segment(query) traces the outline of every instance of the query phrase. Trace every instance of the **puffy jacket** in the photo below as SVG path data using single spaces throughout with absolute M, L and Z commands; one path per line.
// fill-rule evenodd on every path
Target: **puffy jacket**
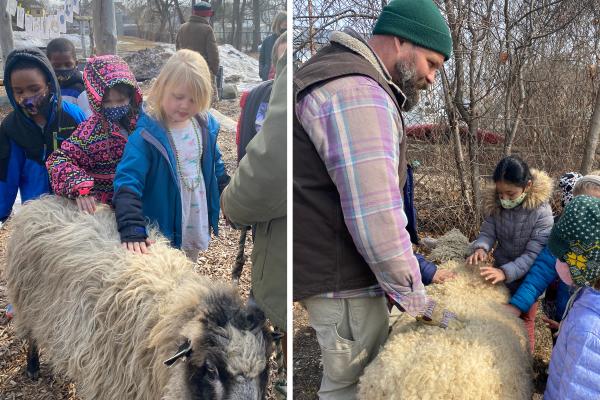
M 548 378 L 544 395 L 544 400 L 567 400 L 600 399 L 600 291 L 588 287 L 582 289 L 564 321 L 562 322 L 557 342 L 553 350 L 550 362 Z
M 133 74 L 123 59 L 114 55 L 105 55 L 90 59 L 85 67 L 86 84 L 93 115 L 79 126 L 75 132 L 49 157 L 46 163 L 51 180 L 52 190 L 58 195 L 70 198 L 77 198 L 81 193 L 93 195 L 99 202 L 110 203 L 113 195 L 113 181 L 117 164 L 120 160 L 127 140 L 127 135 L 121 134 L 121 124 L 106 119 L 102 111 L 102 101 L 108 89 L 118 84 L 127 84 L 135 91 L 131 103 L 131 112 L 120 122 L 128 133 L 133 131 L 136 125 L 139 107 L 142 101 L 142 94 Z
M 19 190 L 23 202 L 36 198 L 43 194 L 50 192 L 50 184 L 45 162 L 50 153 L 60 145 L 64 139 L 68 138 L 77 127 L 86 118 L 81 110 L 75 105 L 62 101 L 59 86 L 55 74 L 49 61 L 43 52 L 36 48 L 20 48 L 12 51 L 6 58 L 4 74 L 4 82 L 9 83 L 14 64 L 21 60 L 27 60 L 36 63 L 45 74 L 50 82 L 50 105 L 47 117 L 47 122 L 42 130 L 33 120 L 26 115 L 16 101 L 11 85 L 6 85 L 6 92 L 13 109 L 0 124 L 0 221 L 4 221 L 9 217 Z
M 552 181 L 546 173 L 532 169 L 532 185 L 523 203 L 512 209 L 502 209 L 494 184 L 486 190 L 484 201 L 484 209 L 487 215 L 481 227 L 480 235 L 472 245 L 473 250 L 481 248 L 488 252 L 497 244 L 494 254 L 495 266 L 503 270 L 506 276 L 506 283 L 512 294 L 518 288 L 520 281 L 530 269 L 538 255 L 547 243 L 553 224 L 552 210 L 548 202 L 552 193 Z
M 123 241 L 136 241 L 145 239 L 147 219 L 157 224 L 162 234 L 169 238 L 175 247 L 180 247 L 182 239 L 182 207 L 179 177 L 176 168 L 176 158 L 165 129 L 163 125 L 145 113 L 142 108 L 136 129 L 127 142 L 122 158 L 117 167 L 114 183 L 114 195 L 113 199 L 119 232 Z M 219 124 L 211 114 L 198 118 L 202 128 L 203 151 L 201 165 L 205 184 L 209 223 L 214 233 L 218 235 L 218 222 L 220 211 L 220 193 L 229 181 L 217 142 Z
M 544 247 L 536 259 L 533 265 L 525 277 L 523 281 L 511 298 L 510 303 L 521 310 L 523 312 L 527 312 L 534 304 L 551 283 L 558 279 L 559 281 L 556 302 L 556 311 L 555 315 L 550 317 L 560 322 L 570 295 L 569 287 L 559 279 L 555 266 L 557 258 L 553 256 L 547 247 Z

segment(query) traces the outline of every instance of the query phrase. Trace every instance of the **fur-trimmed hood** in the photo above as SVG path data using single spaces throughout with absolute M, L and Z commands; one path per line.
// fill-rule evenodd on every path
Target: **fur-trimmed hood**
M 549 201 L 553 190 L 553 182 L 546 172 L 535 169 L 531 169 L 532 179 L 532 186 L 529 191 L 522 204 L 522 207 L 526 209 L 534 209 Z M 484 213 L 487 215 L 497 214 L 502 208 L 496 191 L 495 184 L 485 186 L 483 199 Z

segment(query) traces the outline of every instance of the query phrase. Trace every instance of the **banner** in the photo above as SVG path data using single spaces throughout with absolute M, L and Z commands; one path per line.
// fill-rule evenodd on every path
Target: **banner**
M 64 13 L 66 17 L 66 21 L 70 23 L 73 23 L 73 7 L 72 0 L 65 0 L 64 11 Z
M 17 27 L 23 29 L 25 28 L 25 9 L 19 6 L 18 8 L 17 6 L 17 21 L 16 19 Z
M 17 10 L 17 0 L 8 0 L 7 5 L 7 9 L 8 13 L 10 16 L 14 16 L 16 14 Z
M 29 14 L 25 14 L 25 30 L 28 34 L 32 34 L 33 30 L 33 17 Z
M 58 11 L 57 17 L 60 28 L 59 27 L 60 33 L 67 33 L 66 18 L 64 14 L 64 10 L 62 11 Z
M 72 0 L 73 2 L 73 8 L 72 6 L 73 13 L 79 14 L 80 13 L 79 0 Z
M 49 29 L 48 29 L 50 37 L 53 38 L 60 36 L 60 31 L 61 27 L 59 21 L 58 15 L 52 15 L 48 17 L 49 25 Z

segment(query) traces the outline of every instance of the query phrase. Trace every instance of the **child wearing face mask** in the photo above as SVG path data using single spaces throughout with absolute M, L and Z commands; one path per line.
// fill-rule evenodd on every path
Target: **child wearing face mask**
M 133 75 L 128 66 L 120 57 L 113 55 L 105 55 L 89 59 L 84 70 L 84 80 L 88 97 L 94 113 L 49 157 L 46 163 L 54 192 L 58 195 L 74 199 L 80 210 L 91 213 L 95 212 L 96 202 L 111 204 L 113 193 L 113 183 L 116 167 L 121 158 L 130 133 L 134 130 L 142 101 L 142 94 Z
M 86 117 L 91 115 L 86 95 L 82 73 L 77 68 L 77 59 L 75 47 L 70 40 L 61 37 L 51 40 L 46 47 L 46 54 L 51 63 L 59 82 L 62 99 L 67 102 L 77 104 L 86 115 Z
M 4 222 L 9 217 L 18 192 L 23 202 L 50 192 L 50 184 L 45 162 L 50 153 L 61 145 L 85 118 L 80 109 L 75 105 L 62 101 L 59 84 L 50 62 L 44 53 L 36 48 L 22 48 L 11 51 L 5 59 L 4 80 L 7 95 L 13 108 L 0 125 L 0 222 Z
M 600 360 L 598 356 L 600 352 L 600 199 L 594 196 L 578 195 L 568 204 L 559 220 L 552 230 L 548 243 L 548 247 L 553 256 L 557 258 L 556 269 L 565 282 L 576 289 L 569 300 L 564 318 L 560 325 L 557 342 L 552 352 L 544 398 L 548 400 L 577 399 L 600 399 Z
M 509 156 L 502 159 L 497 165 L 493 174 L 494 185 L 488 188 L 484 197 L 484 210 L 487 215 L 481 227 L 479 236 L 472 245 L 473 254 L 467 258 L 467 264 L 475 264 L 488 261 L 489 253 L 495 245 L 493 265 L 486 264 L 480 268 L 480 274 L 493 284 L 505 282 L 512 296 L 519 287 L 524 277 L 545 245 L 553 225 L 552 211 L 549 202 L 552 192 L 552 181 L 546 173 L 531 168 L 517 156 Z M 534 326 L 537 302 L 526 312 L 521 314 L 528 332 L 531 351 L 533 352 L 535 339 Z
M 211 99 L 211 76 L 206 62 L 196 51 L 180 50 L 170 58 L 161 71 L 151 90 L 140 114 L 140 119 L 126 146 L 122 159 L 117 168 L 114 184 L 114 204 L 119 232 L 124 247 L 137 253 L 147 253 L 149 244 L 146 228 L 147 220 L 155 224 L 175 247 L 183 249 L 191 260 L 196 262 L 199 251 L 207 250 L 211 229 L 217 235 L 220 209 L 220 194 L 229 181 L 217 143 L 219 125 L 215 118 L 208 113 Z

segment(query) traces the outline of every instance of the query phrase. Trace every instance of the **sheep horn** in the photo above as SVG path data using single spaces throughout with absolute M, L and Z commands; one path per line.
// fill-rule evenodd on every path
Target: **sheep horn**
M 177 353 L 168 359 L 163 362 L 167 367 L 171 367 L 177 360 L 183 357 L 187 357 L 192 351 L 191 342 L 188 338 L 183 344 L 179 346 Z

